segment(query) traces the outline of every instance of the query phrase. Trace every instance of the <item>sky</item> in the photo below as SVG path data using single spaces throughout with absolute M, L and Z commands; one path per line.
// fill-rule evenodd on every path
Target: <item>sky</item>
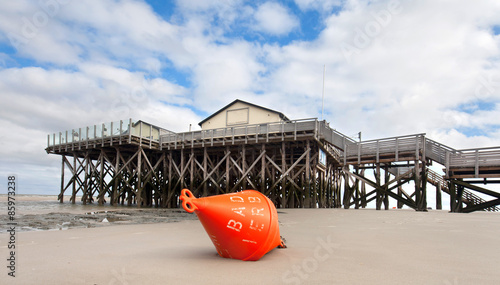
M 290 119 L 316 118 L 328 121 L 332 127 L 349 136 L 356 136 L 360 131 L 364 140 L 420 133 L 426 133 L 427 137 L 457 149 L 500 146 L 500 0 L 386 0 L 329 0 L 259 1 L 213 0 L 146 1 L 134 0 L 17 0 L 1 2 L 0 14 L 0 176 L 18 175 L 18 194 L 58 194 L 60 189 L 61 157 L 46 154 L 47 135 L 74 128 L 131 118 L 148 122 L 176 132 L 187 131 L 190 124 L 197 128 L 199 122 L 234 100 L 239 99 L 284 113 Z

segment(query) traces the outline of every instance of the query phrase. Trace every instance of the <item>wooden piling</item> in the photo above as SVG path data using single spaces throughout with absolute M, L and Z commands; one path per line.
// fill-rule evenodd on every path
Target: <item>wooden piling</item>
M 426 138 L 421 134 L 359 142 L 355 142 L 332 129 L 326 124 L 315 119 L 258 126 L 260 131 L 252 132 L 253 126 L 236 126 L 219 130 L 207 130 L 185 133 L 169 133 L 155 137 L 152 126 L 138 122 L 135 132 L 131 131 L 135 122 L 120 122 L 119 133 L 104 134 L 103 126 L 96 125 L 79 132 L 79 138 L 85 132 L 84 140 L 67 140 L 68 132 L 58 134 L 60 143 L 56 143 L 56 135 L 49 137 L 47 152 L 61 155 L 61 187 L 58 199 L 63 204 L 65 191 L 71 187 L 71 202 L 75 204 L 77 195 L 81 194 L 83 204 L 93 203 L 95 197 L 99 204 L 135 204 L 139 207 L 179 207 L 178 199 L 181 189 L 190 188 L 197 197 L 234 192 L 249 188 L 259 190 L 268 196 L 277 207 L 348 207 L 362 208 L 375 199 L 376 209 L 389 208 L 389 196 L 397 201 L 397 208 L 405 206 L 424 212 L 427 207 L 427 182 L 436 186 L 436 208 L 441 209 L 441 192 L 450 193 L 450 211 L 495 210 L 500 201 L 494 192 L 474 186 L 460 178 L 485 178 L 500 177 L 500 165 L 482 165 L 483 161 L 500 156 L 498 149 L 456 151 Z M 447 184 L 430 177 L 427 166 L 433 161 L 445 165 Z M 470 190 L 485 193 L 495 198 L 491 201 L 483 201 L 471 195 Z M 410 195 L 403 189 L 402 185 L 413 180 L 416 190 Z M 461 165 L 470 161 L 475 162 L 473 166 Z M 402 173 L 393 170 L 399 167 L 406 170 Z M 374 182 L 370 177 L 369 169 L 373 170 Z M 453 160 L 458 152 L 461 156 Z

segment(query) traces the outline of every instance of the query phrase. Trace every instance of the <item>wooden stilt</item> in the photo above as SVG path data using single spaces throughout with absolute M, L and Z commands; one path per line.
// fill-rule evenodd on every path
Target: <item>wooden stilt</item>
M 104 199 L 105 191 L 103 191 L 104 189 L 104 173 L 105 169 L 104 154 L 104 150 L 101 149 L 100 158 L 100 165 L 99 184 L 99 188 L 101 191 L 102 192 L 98 192 L 98 203 L 99 205 L 103 205 L 104 203 Z
M 143 206 L 143 193 L 142 174 L 142 147 L 139 147 L 137 159 L 137 179 L 136 194 L 135 196 L 138 208 Z
M 359 209 L 360 205 L 360 198 L 359 179 L 356 178 L 355 181 L 354 189 L 354 193 L 355 209 Z M 359 173 L 360 175 L 359 166 L 355 166 L 355 173 L 359 175 Z
M 58 198 L 61 204 L 62 203 L 64 202 L 64 174 L 65 164 L 66 156 L 64 155 L 62 155 L 61 176 L 61 190 L 59 195 Z
M 420 210 L 423 211 L 427 211 L 427 177 L 428 175 L 427 168 L 424 161 L 423 163 L 422 161 L 422 175 L 421 184 L 422 182 L 421 189 L 421 199 Z
M 366 197 L 366 183 L 363 181 L 361 181 L 361 183 L 360 204 L 362 208 L 366 208 L 367 204 Z M 365 171 L 364 167 L 361 171 L 360 175 L 363 176 L 365 175 Z M 363 166 L 362 164 L 361 166 Z
M 208 158 L 207 147 L 204 147 L 203 150 L 203 179 L 204 181 L 208 180 Z M 203 195 L 204 197 L 208 196 L 208 183 L 204 183 L 203 186 Z
M 82 201 L 84 205 L 87 203 L 87 196 L 89 191 L 91 175 L 90 171 L 91 171 L 90 165 L 91 161 L 89 152 L 87 150 L 84 161 L 85 161 L 85 176 L 84 187 L 82 197 Z
M 74 172 L 73 175 L 75 179 L 73 179 L 72 188 L 72 194 L 70 200 L 72 204 L 75 204 L 76 196 L 76 192 L 77 192 L 76 188 L 77 180 L 75 176 L 78 176 L 78 173 L 76 172 L 77 166 L 77 156 L 75 155 L 73 155 L 73 168 Z
M 417 211 L 422 210 L 421 207 L 422 203 L 421 198 L 421 172 L 419 160 L 417 160 L 419 159 L 415 160 L 415 180 L 415 193 L 414 191 L 415 197 L 415 201 L 417 205 Z
M 194 173 L 195 160 L 194 149 L 191 149 L 191 151 L 189 157 L 189 184 L 188 188 L 190 188 L 194 189 L 194 179 L 195 171 Z M 198 194 L 199 196 L 199 192 L 194 194 Z
M 266 189 L 266 162 L 265 155 L 266 151 L 265 148 L 265 144 L 261 144 L 261 167 L 260 174 L 261 184 L 260 191 L 263 193 L 265 193 Z
M 458 184 L 457 187 L 457 191 L 456 202 L 457 200 L 456 207 L 456 212 L 462 212 L 463 208 L 463 205 L 462 198 L 464 190 L 464 186 L 460 184 Z
M 287 198 L 286 187 L 286 183 L 285 179 L 281 179 L 281 191 L 280 202 L 281 200 L 280 206 L 281 208 L 285 208 L 287 203 Z M 281 144 L 281 172 L 283 175 L 286 171 L 286 148 L 284 140 Z
M 305 168 L 306 166 L 305 177 L 305 204 L 305 208 L 311 208 L 312 206 L 311 193 L 311 156 L 309 151 L 306 155 L 306 162 Z M 310 142 L 308 139 L 306 142 L 306 148 L 310 150 Z
M 402 186 L 398 186 L 398 196 L 402 198 L 403 197 L 403 193 L 402 190 L 403 190 Z M 403 207 L 403 202 L 399 200 L 397 202 L 397 208 L 400 209 Z
M 436 209 L 438 210 L 442 210 L 442 197 L 441 184 L 438 184 L 436 187 Z
M 376 210 L 381 210 L 381 205 L 383 200 L 382 195 L 382 191 L 378 188 L 377 187 L 376 196 Z M 378 186 L 382 185 L 381 184 L 380 162 L 376 164 L 375 173 L 375 179 Z
M 450 196 L 450 212 L 456 212 L 456 208 L 457 200 L 456 202 L 457 197 L 456 192 L 456 184 L 451 181 L 450 182 L 450 188 L 449 192 Z
M 390 175 L 389 168 L 389 164 L 385 164 L 384 171 L 384 176 L 385 178 L 384 183 L 384 187 L 383 200 L 384 208 L 385 210 L 389 210 L 389 196 L 387 193 L 389 186 Z

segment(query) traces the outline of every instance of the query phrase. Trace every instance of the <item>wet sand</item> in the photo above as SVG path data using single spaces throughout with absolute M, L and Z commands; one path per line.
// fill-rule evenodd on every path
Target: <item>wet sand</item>
M 5 263 L 0 272 L 0 284 L 11 284 L 241 284 L 480 284 L 500 284 L 499 260 L 500 254 L 500 215 L 492 213 L 451 214 L 445 211 L 416 212 L 411 210 L 376 211 L 371 209 L 357 210 L 329 209 L 278 209 L 281 235 L 286 238 L 288 249 L 273 249 L 259 261 L 249 262 L 221 258 L 216 253 L 215 249 L 195 215 L 186 215 L 169 210 L 170 217 L 159 215 L 159 220 L 148 222 L 148 217 L 141 221 L 142 209 L 121 209 L 134 218 L 131 222 L 95 222 L 100 226 L 90 227 L 69 226 L 66 230 L 23 231 L 16 233 L 16 278 L 8 277 L 6 265 L 9 254 L 6 244 L 9 236 L 8 232 L 0 233 L 0 257 Z M 69 216 L 92 212 L 96 206 L 76 207 Z M 102 211 L 112 207 L 96 207 Z M 162 209 L 145 209 L 146 212 Z
M 58 230 L 64 230 L 76 228 L 87 228 L 102 227 L 129 224 L 162 223 L 178 222 L 182 220 L 191 220 L 196 219 L 196 216 L 188 214 L 182 209 L 142 208 L 140 209 L 135 206 L 111 206 L 107 205 L 101 206 L 95 204 L 83 205 L 77 198 L 77 203 L 73 204 L 69 202 L 69 197 L 65 197 L 65 203 L 59 203 L 56 196 L 26 195 L 18 195 L 16 198 L 16 215 L 17 231 Z M 7 224 L 9 217 L 6 215 L 0 215 L 0 233 L 6 232 L 9 228 Z M 0 203 L 6 203 L 7 199 L 5 195 L 0 195 Z

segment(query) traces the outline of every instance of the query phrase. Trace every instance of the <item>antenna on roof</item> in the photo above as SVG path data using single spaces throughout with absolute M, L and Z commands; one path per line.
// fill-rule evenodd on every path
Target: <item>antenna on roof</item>
M 323 80 L 322 97 L 322 107 L 321 116 L 321 120 L 323 120 L 324 110 L 324 97 L 325 81 L 325 76 L 326 68 L 326 64 L 324 65 L 323 74 Z

